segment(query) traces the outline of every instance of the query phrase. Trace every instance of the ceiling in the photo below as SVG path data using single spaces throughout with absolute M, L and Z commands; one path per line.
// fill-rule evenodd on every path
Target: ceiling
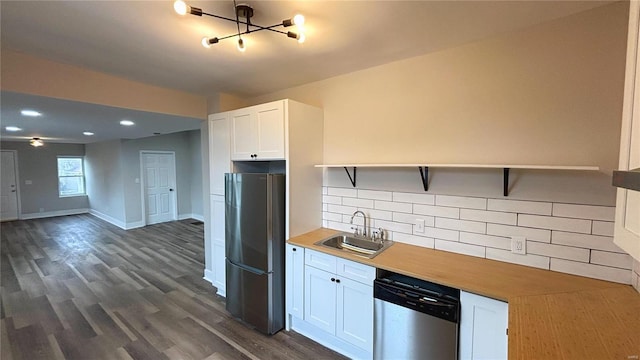
M 175 14 L 171 1 L 4 1 L 0 2 L 2 51 L 8 49 L 145 83 L 208 96 L 222 92 L 244 97 L 251 97 L 367 68 L 456 46 L 576 13 L 606 4 L 612 1 L 322 1 L 247 1 L 254 9 L 253 23 L 266 26 L 275 24 L 298 13 L 305 14 L 306 43 L 300 44 L 284 35 L 263 31 L 244 36 L 248 48 L 243 54 L 236 50 L 234 39 L 223 40 L 206 50 L 200 43 L 203 36 L 223 36 L 236 32 L 235 24 L 208 17 Z M 80 118 L 84 121 L 92 117 L 90 110 L 68 101 L 69 109 L 63 110 L 61 104 L 53 105 L 62 116 L 49 119 L 51 123 L 60 121 L 66 124 Z M 186 2 L 207 12 L 229 17 L 235 17 L 232 1 Z M 6 127 L 5 106 L 15 109 L 18 105 L 2 94 L 2 124 Z M 110 112 L 93 104 L 97 118 Z M 116 126 L 111 136 L 127 136 Z M 60 134 L 59 138 L 72 138 L 73 134 Z M 37 127 L 46 136 L 55 136 L 44 132 L 45 128 Z M 144 128 L 144 133 L 155 132 L 152 128 Z M 73 116 L 75 111 L 84 111 L 83 115 Z M 74 142 L 87 142 L 81 137 Z

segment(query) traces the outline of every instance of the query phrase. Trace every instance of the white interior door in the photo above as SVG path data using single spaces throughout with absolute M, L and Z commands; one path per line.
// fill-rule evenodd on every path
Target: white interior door
M 14 220 L 18 219 L 17 194 L 16 167 L 15 154 L 11 151 L 1 151 L 0 186 L 0 220 L 3 221 Z
M 144 185 L 144 192 L 146 216 L 146 223 L 147 225 L 176 220 L 176 214 L 175 203 L 176 199 L 175 178 L 175 155 L 172 153 L 151 153 L 143 152 L 142 157 Z

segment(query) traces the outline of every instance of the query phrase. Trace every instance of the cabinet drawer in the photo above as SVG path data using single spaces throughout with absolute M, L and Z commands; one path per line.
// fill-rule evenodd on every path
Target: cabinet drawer
M 340 258 L 336 258 L 337 267 L 336 272 L 337 276 L 345 277 L 350 279 L 367 285 L 372 286 L 376 275 L 376 269 L 373 267 L 348 260 Z
M 336 257 L 316 251 L 308 249 L 306 249 L 305 254 L 305 264 L 331 273 L 336 273 Z

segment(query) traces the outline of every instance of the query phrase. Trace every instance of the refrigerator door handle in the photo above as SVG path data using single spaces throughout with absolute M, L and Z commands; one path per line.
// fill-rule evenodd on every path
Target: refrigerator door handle
M 258 275 L 268 274 L 270 272 L 266 272 L 262 270 L 243 264 L 239 264 L 227 259 L 233 265 L 238 267 L 255 274 Z

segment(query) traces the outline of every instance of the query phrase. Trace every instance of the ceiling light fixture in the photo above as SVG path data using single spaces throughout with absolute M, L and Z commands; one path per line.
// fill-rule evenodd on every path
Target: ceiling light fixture
M 43 115 L 39 112 L 34 110 L 25 109 L 20 111 L 23 116 L 37 117 Z
M 133 121 L 127 120 L 121 120 L 120 123 L 121 125 L 126 126 L 131 126 L 135 124 Z
M 34 147 L 39 147 L 44 145 L 44 141 L 37 137 L 35 137 L 30 140 L 30 145 Z
M 208 13 L 199 8 L 193 7 L 188 5 L 182 0 L 177 0 L 174 4 L 174 9 L 178 14 L 183 15 L 189 14 L 197 16 L 202 16 L 204 15 L 236 23 L 238 32 L 237 33 L 221 37 L 206 37 L 202 39 L 202 44 L 205 48 L 209 48 L 221 40 L 238 36 L 237 49 L 243 53 L 246 49 L 246 45 L 241 35 L 244 35 L 264 30 L 283 34 L 290 38 L 296 39 L 299 43 L 303 43 L 307 39 L 303 32 L 303 27 L 305 20 L 304 16 L 299 14 L 290 19 L 283 20 L 282 22 L 269 26 L 262 26 L 251 23 L 251 19 L 254 15 L 254 11 L 252 7 L 242 4 L 237 6 L 234 0 L 235 14 L 235 19 Z M 289 27 L 294 25 L 298 27 L 298 32 L 277 30 L 276 27 Z M 241 32 L 240 25 L 247 25 L 245 30 Z
M 18 127 L 14 126 L 8 126 L 4 128 L 6 129 L 5 130 L 12 132 L 22 131 L 22 129 Z
M 86 131 L 82 133 L 84 134 L 82 135 L 88 136 L 92 136 L 95 134 L 92 132 Z

